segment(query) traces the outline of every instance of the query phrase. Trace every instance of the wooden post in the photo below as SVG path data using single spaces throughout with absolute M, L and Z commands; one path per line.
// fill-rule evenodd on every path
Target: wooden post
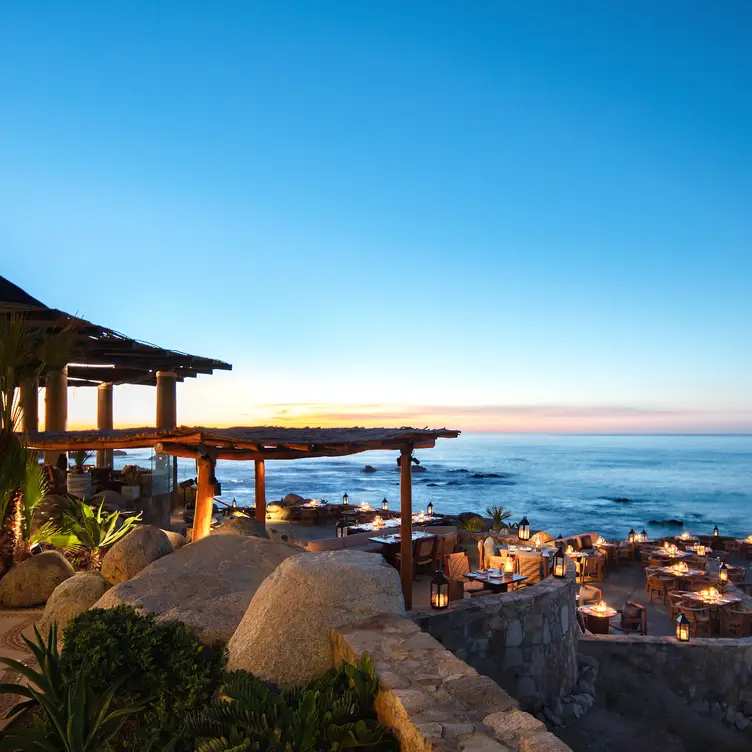
M 176 381 L 177 377 L 176 373 L 167 371 L 157 371 L 156 404 L 156 427 L 166 429 L 175 428 L 177 424 L 176 405 Z
M 113 415 L 113 383 L 101 383 L 97 388 L 97 426 L 100 431 L 105 430 L 112 430 L 114 426 Z M 113 464 L 113 450 L 97 450 L 96 457 L 96 465 L 101 468 L 106 467 L 112 468 Z
M 412 586 L 413 568 L 412 545 L 412 492 L 411 467 L 412 447 L 408 445 L 401 448 L 400 477 L 401 523 L 400 536 L 401 534 L 400 549 L 401 558 L 400 567 L 400 576 L 406 610 L 410 610 L 412 606 Z
M 255 519 L 265 524 L 266 518 L 265 472 L 265 464 L 264 460 L 255 460 Z
M 23 418 L 23 429 L 26 434 L 35 433 L 39 431 L 39 417 L 38 380 L 35 378 L 30 378 L 23 382 L 20 389 L 20 400 Z
M 192 540 L 197 541 L 209 534 L 211 527 L 214 491 L 211 479 L 213 472 L 213 462 L 209 459 L 200 458 L 197 462 L 197 486 Z
M 67 390 L 68 380 L 67 367 L 51 370 L 46 374 L 45 381 L 45 432 L 65 431 L 67 427 Z M 45 462 L 54 465 L 61 451 L 47 451 L 45 455 Z

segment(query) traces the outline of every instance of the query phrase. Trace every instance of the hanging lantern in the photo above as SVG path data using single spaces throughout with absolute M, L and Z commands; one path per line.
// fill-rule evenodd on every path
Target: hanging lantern
M 648 535 L 645 529 L 643 529 L 640 534 L 642 542 L 643 541 L 647 541 L 648 539 Z
M 337 537 L 342 538 L 346 537 L 348 533 L 348 525 L 344 519 L 340 519 L 336 525 Z
M 633 545 L 635 542 L 636 534 L 634 530 L 635 529 L 630 529 L 629 533 L 628 534 L 628 542 L 632 543 Z
M 434 515 L 433 514 L 434 510 L 433 503 L 429 502 L 427 506 L 427 514 L 429 517 Z
M 719 535 L 719 530 L 716 524 L 713 529 L 713 535 L 714 537 L 718 537 Z
M 444 609 L 448 608 L 449 598 L 448 592 L 449 588 L 449 584 L 442 570 L 438 570 L 431 581 L 430 600 L 432 609 Z
M 503 570 L 504 574 L 514 574 L 514 560 L 510 555 L 504 560 Z
M 526 516 L 523 516 L 519 524 L 518 529 L 518 538 L 521 540 L 529 540 L 530 536 L 530 524 Z
M 718 573 L 718 578 L 719 586 L 722 590 L 728 582 L 728 567 L 725 562 L 720 565 Z
M 343 496 L 342 503 L 343 501 L 343 505 L 347 506 L 349 503 L 349 497 L 347 493 L 346 492 Z
M 690 622 L 684 614 L 680 614 L 676 621 L 676 636 L 678 641 L 683 642 L 689 642 L 690 638 Z
M 552 562 L 553 576 L 561 578 L 566 577 L 566 558 L 562 548 L 557 548 L 552 557 Z
M 389 503 L 386 497 L 382 501 L 382 511 L 388 511 L 389 509 Z
M 701 556 L 705 556 L 706 554 L 706 547 L 703 545 L 698 544 L 695 548 L 697 555 Z

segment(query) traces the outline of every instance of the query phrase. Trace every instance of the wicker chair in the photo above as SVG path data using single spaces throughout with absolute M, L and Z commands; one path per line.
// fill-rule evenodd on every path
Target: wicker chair
M 617 554 L 619 559 L 622 560 L 633 561 L 635 558 L 635 544 L 627 542 L 623 542 L 619 544 Z
M 641 635 L 647 635 L 647 613 L 645 607 L 632 601 L 627 601 L 621 612 L 621 617 L 619 625 L 611 623 L 611 627 L 625 633 L 637 633 Z
M 579 592 L 579 605 L 582 606 L 591 603 L 597 603 L 603 600 L 602 591 L 601 589 L 591 585 L 581 585 Z
M 477 544 L 478 553 L 479 561 L 478 565 L 479 569 L 486 569 L 485 556 L 485 549 L 482 540 L 479 540 Z
M 745 582 L 747 574 L 747 569 L 743 566 L 728 566 L 728 578 L 731 582 L 736 583 Z
M 429 571 L 434 571 L 435 567 L 436 551 L 438 539 L 435 535 L 416 539 L 413 544 L 413 580 L 417 575 L 418 568 L 429 568 Z M 401 566 L 401 555 L 399 552 L 395 554 L 395 561 Z
M 690 623 L 690 632 L 694 637 L 703 636 L 710 637 L 712 633 L 710 612 L 709 609 L 702 607 L 693 607 L 682 605 L 680 608 L 680 612 L 685 615 Z
M 664 577 L 654 575 L 648 578 L 648 589 L 649 599 L 651 603 L 655 594 L 661 597 L 661 598 L 665 606 L 668 598 L 668 593 L 672 590 L 676 589 L 676 578 Z
M 680 608 L 685 603 L 684 599 L 689 593 L 689 591 L 679 590 L 674 590 L 668 593 L 668 596 L 670 612 L 669 618 L 673 620 L 679 616 Z
M 605 560 L 605 555 L 599 553 L 598 555 L 586 557 L 581 560 L 581 582 L 604 582 Z
M 444 561 L 447 556 L 456 552 L 459 550 L 459 535 L 456 533 L 450 533 L 448 534 L 438 535 L 437 554 L 437 561 L 439 565 Z
M 540 582 L 543 578 L 542 569 L 544 561 L 544 557 L 537 555 L 523 555 L 517 557 L 517 572 L 522 575 L 528 578 L 524 585 L 532 585 Z
M 648 582 L 651 577 L 657 576 L 658 569 L 653 568 L 649 568 L 649 567 L 644 570 L 646 579 L 646 592 L 649 592 L 649 586 Z
M 752 623 L 752 612 L 742 609 L 723 608 L 719 610 L 720 621 L 721 637 L 736 637 L 740 638 L 749 636 Z
M 463 599 L 465 591 L 470 593 L 483 590 L 483 584 L 479 582 L 468 581 L 464 578 L 471 570 L 469 558 L 466 552 L 459 552 L 450 554 L 444 557 L 444 565 L 445 575 L 450 584 L 449 593 L 449 601 Z
M 730 540 L 724 542 L 724 549 L 727 554 L 734 554 L 741 553 L 741 542 L 736 540 Z

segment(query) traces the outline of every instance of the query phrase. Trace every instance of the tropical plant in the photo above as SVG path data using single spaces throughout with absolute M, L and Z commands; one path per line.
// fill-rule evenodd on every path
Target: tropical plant
M 488 530 L 488 522 L 479 516 L 474 516 L 461 521 L 458 526 L 461 531 L 468 532 L 484 532 Z
M 71 457 L 74 462 L 74 466 L 73 471 L 80 473 L 84 472 L 84 467 L 87 461 L 93 456 L 93 452 L 85 450 L 78 450 L 71 453 Z
M 125 465 L 121 471 L 124 481 L 124 485 L 133 486 L 139 485 L 140 468 L 136 465 Z
M 387 728 L 376 720 L 374 705 L 378 684 L 370 657 L 366 654 L 357 666 L 345 664 L 307 685 L 277 692 L 260 679 L 245 671 L 227 672 L 221 691 L 221 699 L 215 699 L 200 713 L 189 718 L 188 726 L 198 739 L 197 752 L 217 752 L 242 750 L 311 752 L 359 748 L 372 751 L 397 749 L 396 741 Z
M 495 505 L 493 506 L 489 506 L 486 510 L 487 515 L 493 519 L 493 528 L 499 530 L 504 526 L 504 520 L 508 519 L 512 516 L 512 512 L 501 505 Z
M 39 670 L 12 659 L 0 657 L 0 662 L 25 678 L 29 684 L 9 683 L 0 685 L 0 693 L 14 694 L 27 699 L 14 706 L 7 716 L 13 716 L 25 709 L 38 706 L 42 713 L 33 717 L 33 725 L 29 728 L 6 730 L 0 745 L 0 751 L 35 750 L 42 752 L 97 752 L 108 749 L 110 740 L 116 736 L 127 719 L 143 710 L 147 701 L 134 705 L 111 709 L 119 688 L 129 677 L 124 676 L 109 684 L 102 692 L 96 693 L 87 686 L 81 669 L 74 675 L 67 673 L 57 648 L 57 627 L 52 625 L 46 643 L 35 626 L 35 641 L 23 638 L 37 661 Z
M 43 468 L 39 463 L 34 452 L 24 448 L 22 452 L 25 456 L 24 476 L 21 478 L 16 510 L 16 518 L 14 528 L 14 561 L 19 562 L 29 557 L 32 547 L 37 544 L 47 544 L 60 548 L 76 549 L 81 544 L 74 534 L 64 532 L 51 519 L 34 529 L 33 524 L 36 511 L 48 492 L 48 485 Z
M 81 501 L 73 497 L 69 497 L 69 504 L 62 517 L 62 530 L 76 539 L 79 544 L 88 550 L 88 564 L 90 569 L 101 569 L 101 554 L 102 550 L 115 544 L 131 531 L 141 521 L 141 513 L 124 519 L 119 528 L 120 511 L 115 511 L 107 514 L 103 512 L 104 498 L 96 509 L 85 500 Z
M 155 615 L 140 615 L 133 607 L 124 605 L 111 609 L 92 609 L 76 617 L 65 631 L 61 665 L 70 676 L 82 671 L 86 685 L 96 693 L 104 692 L 115 676 L 128 675 L 118 691 L 119 701 L 128 704 L 138 704 L 150 697 L 149 705 L 139 719 L 137 727 L 123 729 L 124 742 L 139 750 L 160 749 L 166 744 L 175 744 L 175 749 L 183 752 L 191 748 L 185 738 L 175 739 L 183 734 L 185 718 L 190 714 L 199 712 L 214 695 L 221 682 L 226 661 L 226 649 L 222 646 L 206 646 L 181 622 L 157 622 Z

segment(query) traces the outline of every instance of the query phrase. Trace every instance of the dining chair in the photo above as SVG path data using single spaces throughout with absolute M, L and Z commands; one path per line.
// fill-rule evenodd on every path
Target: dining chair
M 479 540 L 477 544 L 478 553 L 479 559 L 479 563 L 478 565 L 479 569 L 486 569 L 485 560 L 485 549 L 484 545 L 483 540 Z
M 741 553 L 741 543 L 735 539 L 730 541 L 724 541 L 724 549 L 726 553 L 730 554 Z
M 752 612 L 745 609 L 727 607 L 719 609 L 721 637 L 736 637 L 740 638 L 749 636 L 752 616 Z
M 712 637 L 710 610 L 704 607 L 696 607 L 681 605 L 680 612 L 687 618 L 690 623 L 690 631 L 692 635 L 696 637 L 701 636 Z
M 587 605 L 592 602 L 597 603 L 603 600 L 602 591 L 601 589 L 591 585 L 581 585 L 579 592 L 579 606 Z
M 542 570 L 544 559 L 541 555 L 521 555 L 516 558 L 516 572 L 527 577 L 525 584 L 529 586 L 540 582 L 543 578 L 543 574 Z
M 465 552 L 460 552 L 447 555 L 444 558 L 444 572 L 447 579 L 450 583 L 450 600 L 457 600 L 464 597 L 464 592 L 472 593 L 483 589 L 483 583 L 467 580 L 465 576 L 471 572 L 471 570 L 469 558 Z M 452 583 L 459 583 L 459 585 L 452 586 Z
M 728 566 L 728 579 L 733 583 L 745 582 L 747 574 L 747 569 L 743 566 Z
M 673 621 L 674 619 L 678 617 L 680 610 L 680 606 L 684 604 L 686 596 L 689 595 L 689 591 L 681 590 L 674 590 L 668 593 L 668 597 L 670 612 L 669 618 Z
M 620 613 L 620 624 L 611 623 L 611 627 L 625 633 L 637 633 L 641 635 L 647 635 L 647 613 L 646 608 L 642 605 L 631 601 L 627 601 Z
M 658 575 L 654 575 L 648 578 L 648 589 L 649 599 L 652 604 L 653 597 L 657 594 L 660 597 L 665 605 L 668 598 L 668 593 L 672 590 L 676 589 L 676 578 L 664 577 Z
M 437 536 L 433 535 L 419 538 L 413 542 L 412 559 L 413 557 L 413 580 L 417 576 L 418 568 L 430 568 L 430 572 L 435 570 L 436 549 L 438 540 Z M 395 555 L 396 562 L 401 566 L 401 553 L 397 552 Z
M 497 556 L 489 556 L 486 560 L 486 569 L 498 569 L 503 571 L 506 561 L 510 556 L 508 552 L 504 550 Z M 515 567 L 514 571 L 517 572 L 517 561 L 515 557 L 514 561 Z

